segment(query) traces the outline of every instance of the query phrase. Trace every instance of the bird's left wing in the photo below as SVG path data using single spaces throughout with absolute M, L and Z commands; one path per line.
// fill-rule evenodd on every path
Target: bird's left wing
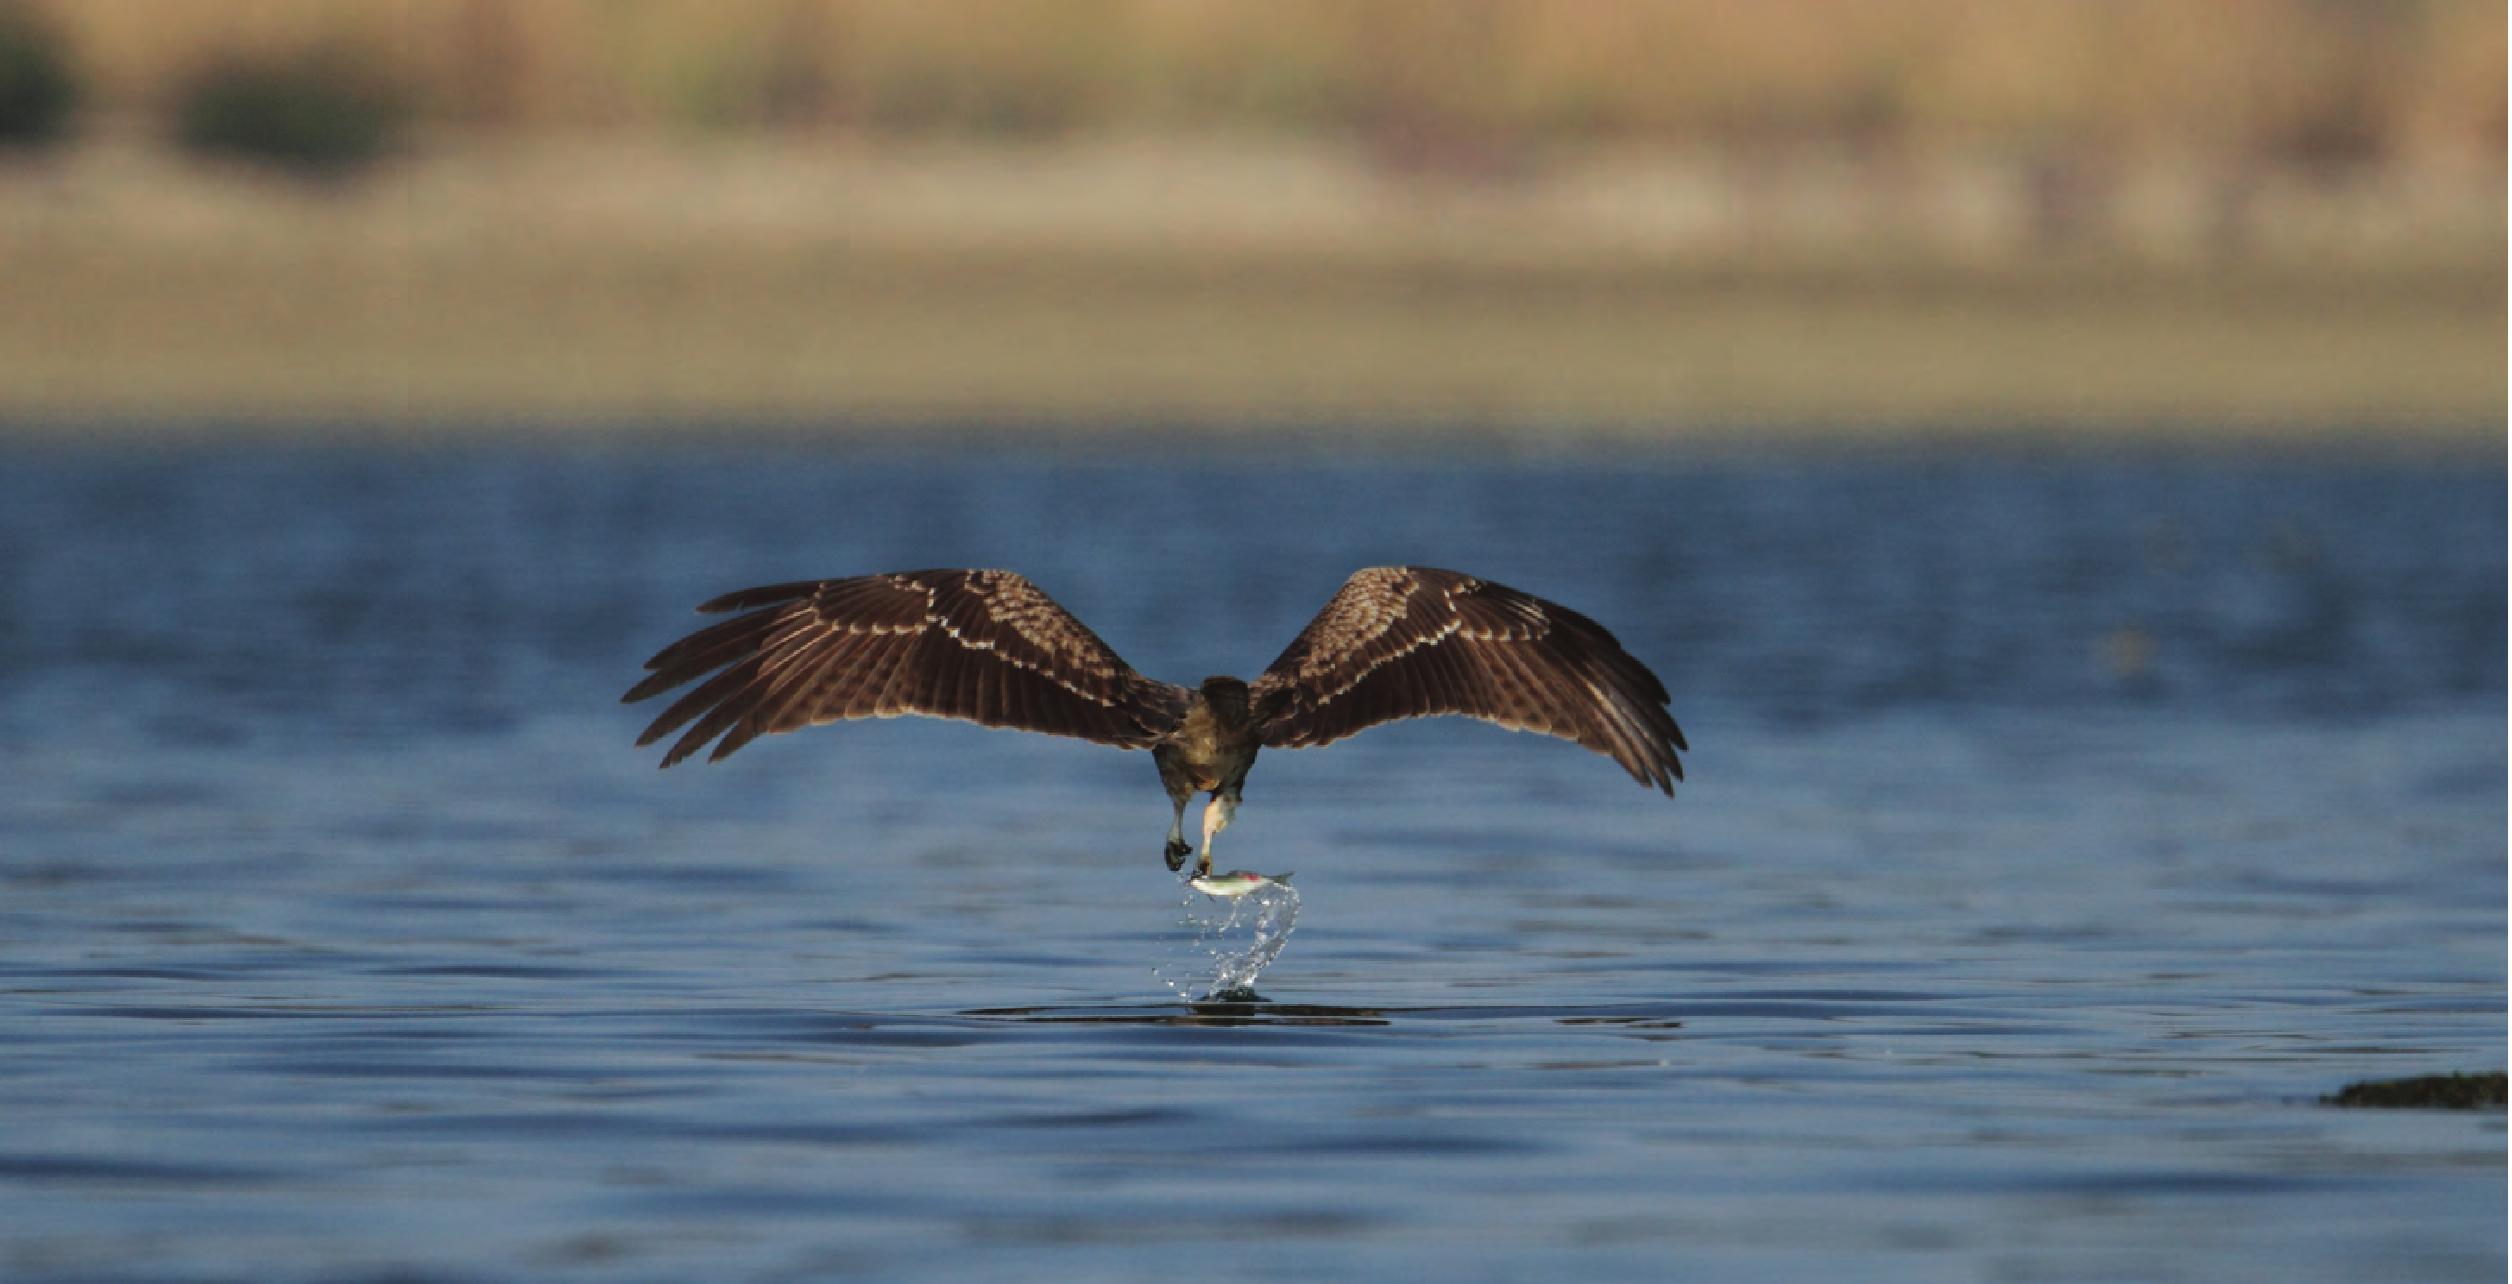
M 1262 744 L 1286 748 L 1325 745 L 1379 723 L 1450 713 L 1559 737 L 1612 757 L 1640 782 L 1668 793 L 1684 773 L 1676 751 L 1689 748 L 1667 708 L 1669 695 L 1659 680 L 1596 622 L 1557 604 L 1459 572 L 1412 567 L 1373 567 L 1356 572 L 1250 689 Z
M 1090 630 L 1024 577 L 1008 571 L 949 569 L 781 584 L 731 592 L 700 605 L 701 612 L 747 612 L 683 638 L 646 661 L 650 674 L 622 697 L 632 703 L 713 674 L 666 709 L 638 738 L 643 746 L 696 721 L 666 753 L 662 766 L 674 765 L 720 735 L 709 761 L 720 760 L 758 736 L 844 719 L 917 714 L 1075 737 L 1131 749 L 1152 746 L 1177 724 L 1189 697 L 1184 688 L 1142 677 Z

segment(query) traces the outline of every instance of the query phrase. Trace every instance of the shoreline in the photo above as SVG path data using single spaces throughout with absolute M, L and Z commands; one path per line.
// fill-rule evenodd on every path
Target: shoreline
M 1276 435 L 1305 424 L 1361 429 L 1372 440 L 2094 440 L 2329 444 L 2364 438 L 2499 444 L 2505 412 L 2505 299 L 2499 187 L 2489 236 L 2368 234 L 2230 259 L 2192 259 L 2177 243 L 2035 252 L 1993 239 L 1984 253 L 1803 231 L 1739 245 L 1735 211 L 1703 200 L 1700 174 L 1675 204 L 1720 215 L 1708 225 L 1644 217 L 1682 171 L 1609 158 L 1545 183 L 1460 188 L 1386 183 L 1330 149 L 1143 146 L 872 154 L 795 145 L 430 150 L 338 190 L 179 161 L 135 138 L 108 134 L 55 161 L 0 171 L 0 230 L 19 307 L 0 312 L 0 433 L 45 423 L 114 432 L 214 423 L 444 435 L 495 430 L 896 434 L 906 425 L 978 425 L 993 433 Z M 1920 227 L 1927 219 L 1854 205 L 1817 183 L 1789 200 L 1805 218 L 1845 209 Z
M 1542 461 L 1756 458 L 1920 458 L 1954 452 L 1978 458 L 2167 460 L 2233 456 L 2501 466 L 2505 439 L 2501 421 L 2226 423 L 2179 419 L 2156 421 L 2040 420 L 2002 424 L 1912 423 L 1861 425 L 1819 421 L 1730 422 L 1670 425 L 1381 419 L 1343 421 L 1282 417 L 1126 420 L 1023 417 L 664 416 L 516 415 L 461 417 L 288 416 L 263 413 L 247 416 L 0 416 L 0 448 L 92 448 L 184 451 L 238 446 L 282 450 L 461 450 L 486 447 L 560 451 L 726 448 L 772 452 L 835 450 L 912 455 L 927 452 L 1046 452 L 1062 458 L 1140 458 L 1175 453 L 1225 460 L 1238 455 L 1291 459 L 1324 457 L 1406 459 L 1445 455 Z

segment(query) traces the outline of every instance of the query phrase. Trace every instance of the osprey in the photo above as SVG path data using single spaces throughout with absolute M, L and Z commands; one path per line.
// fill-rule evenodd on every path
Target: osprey
M 1385 721 L 1454 714 L 1567 739 L 1612 758 L 1641 783 L 1671 796 L 1687 744 L 1667 708 L 1667 690 L 1599 624 L 1562 606 L 1471 575 L 1420 567 L 1372 567 L 1356 572 L 1255 681 L 1215 675 L 1192 689 L 1144 677 L 1025 577 L 1008 571 L 945 569 L 782 584 L 734 591 L 701 604 L 701 613 L 744 612 L 678 640 L 645 662 L 650 674 L 622 696 L 630 703 L 706 678 L 657 716 L 636 742 L 646 745 L 687 726 L 660 763 L 667 769 L 714 741 L 709 761 L 720 760 L 760 735 L 848 719 L 916 714 L 1068 736 L 1128 749 L 1150 749 L 1174 810 L 1164 858 L 1174 872 L 1192 852 L 1182 833 L 1184 811 L 1196 792 L 1208 793 L 1197 876 L 1210 875 L 1212 838 L 1231 822 L 1259 749 L 1323 746 Z

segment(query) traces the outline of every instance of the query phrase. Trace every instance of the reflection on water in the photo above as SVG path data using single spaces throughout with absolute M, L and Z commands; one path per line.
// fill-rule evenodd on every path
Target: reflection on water
M 1279 1004 L 1259 998 L 1192 1001 L 1181 1007 L 1129 1005 L 1081 1007 L 1024 1007 L 969 1010 L 966 1016 L 1044 1024 L 1211 1025 L 1221 1026 L 1270 1025 L 1388 1026 L 1388 1013 L 1377 1009 L 1308 1004 Z
M 2347 1081 L 2501 1065 L 2504 1024 L 2504 479 L 2497 469 L 2362 461 L 1893 459 L 1469 465 L 614 449 L 45 451 L 0 457 L 0 1275 L 11 1279 L 952 1278 L 1219 1278 L 2502 1279 L 2503 1117 L 2333 1110 L 2317 1099 Z M 1398 559 L 1462 566 L 1594 613 L 1665 676 L 1697 753 L 1672 804 L 1569 746 L 1446 721 L 1387 728 L 1319 753 L 1266 753 L 1231 835 L 1237 861 L 1303 872 L 1299 943 L 1263 972 L 1268 1001 L 1178 1002 L 1146 970 L 1189 941 L 1159 849 L 1169 807 L 1142 755 L 903 719 L 771 739 L 718 767 L 656 773 L 615 695 L 699 599 L 740 584 L 885 568 L 1011 563 L 1032 574 L 1145 671 L 1173 679 L 1260 668 L 1353 566 Z

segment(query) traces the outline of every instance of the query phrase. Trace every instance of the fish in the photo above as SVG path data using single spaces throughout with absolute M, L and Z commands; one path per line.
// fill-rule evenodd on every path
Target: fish
M 1201 876 L 1188 881 L 1188 886 L 1207 895 L 1232 898 L 1239 897 L 1266 886 L 1287 886 L 1293 875 L 1289 873 L 1269 876 L 1242 869 L 1219 874 Z

